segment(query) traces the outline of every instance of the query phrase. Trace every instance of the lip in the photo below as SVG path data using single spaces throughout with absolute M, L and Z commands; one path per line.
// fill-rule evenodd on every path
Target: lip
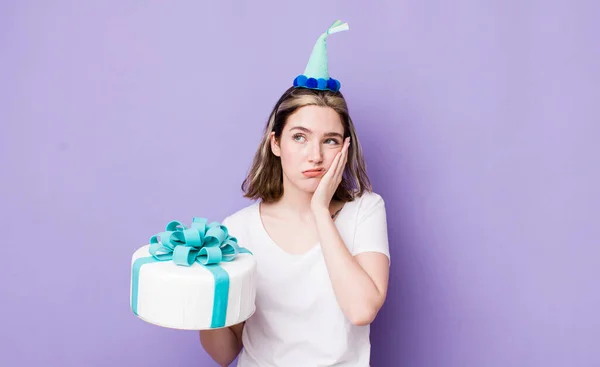
M 303 171 L 303 176 L 304 174 L 307 178 L 308 177 L 312 178 L 320 176 L 325 173 L 325 169 L 323 168 L 319 169 L 312 169 Z

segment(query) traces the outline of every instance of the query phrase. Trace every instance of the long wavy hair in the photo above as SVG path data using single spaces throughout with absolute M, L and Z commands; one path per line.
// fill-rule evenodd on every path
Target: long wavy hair
M 242 184 L 242 189 L 244 197 L 255 200 L 260 199 L 266 203 L 279 201 L 283 194 L 283 173 L 280 158 L 271 151 L 270 138 L 272 131 L 277 141 L 279 141 L 288 117 L 301 107 L 312 105 L 332 108 L 338 113 L 344 126 L 344 138 L 350 136 L 351 142 L 349 147 L 347 164 L 344 170 L 342 180 L 335 193 L 333 199 L 345 202 L 351 201 L 360 196 L 366 191 L 372 191 L 372 187 L 367 174 L 366 165 L 358 138 L 346 102 L 341 92 L 335 92 L 291 87 L 282 95 L 270 114 L 261 142 L 256 152 L 250 169 Z

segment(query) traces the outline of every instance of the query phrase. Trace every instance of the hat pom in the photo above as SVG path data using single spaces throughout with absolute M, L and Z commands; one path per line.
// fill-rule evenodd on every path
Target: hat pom
M 341 84 L 338 80 L 331 78 L 327 81 L 327 87 L 328 89 L 336 92 L 340 90 Z
M 302 87 L 306 86 L 307 79 L 308 79 L 307 77 L 303 75 L 298 75 L 294 80 L 294 81 L 293 85 L 296 87 Z
M 297 88 L 306 88 L 320 90 L 328 90 L 334 92 L 336 92 L 340 90 L 341 85 L 339 81 L 333 78 L 325 79 L 321 78 L 317 79 L 308 77 L 304 75 L 300 75 L 295 78 L 293 82 L 293 86 Z

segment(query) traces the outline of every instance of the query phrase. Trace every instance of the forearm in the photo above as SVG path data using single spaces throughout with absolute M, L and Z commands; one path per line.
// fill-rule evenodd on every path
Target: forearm
M 236 326 L 212 330 L 204 330 L 200 331 L 200 337 L 201 343 L 206 352 L 211 356 L 213 360 L 223 367 L 229 366 L 238 355 L 242 348 L 241 335 L 241 329 Z
M 369 324 L 377 313 L 383 302 L 385 291 L 377 288 L 375 283 L 357 261 L 347 248 L 336 227 L 334 222 L 331 218 L 328 209 L 314 210 L 316 225 L 325 261 L 336 298 L 340 307 L 348 319 L 353 323 L 359 325 Z

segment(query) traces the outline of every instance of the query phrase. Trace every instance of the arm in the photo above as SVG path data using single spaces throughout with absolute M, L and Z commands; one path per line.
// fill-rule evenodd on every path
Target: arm
M 311 206 L 326 265 L 337 301 L 347 318 L 355 325 L 367 325 L 374 320 L 386 297 L 389 273 L 389 260 L 385 254 L 369 250 L 376 248 L 387 247 L 387 222 L 383 200 L 375 200 L 364 208 L 358 222 L 355 235 L 355 245 L 361 253 L 355 256 L 350 253 L 339 233 L 329 212 L 329 206 L 334 193 L 341 182 L 343 173 L 347 162 L 347 154 L 351 139 L 347 137 L 342 148 L 337 154 L 314 193 L 311 202 Z
M 241 323 L 230 327 L 212 330 L 204 330 L 200 331 L 200 340 L 203 347 L 213 360 L 218 363 L 221 367 L 228 367 L 238 355 L 242 348 L 242 334 L 244 323 Z
M 315 220 L 325 261 L 337 301 L 347 318 L 355 325 L 368 325 L 374 320 L 386 297 L 389 274 L 389 260 L 385 254 L 374 252 L 367 252 L 352 256 L 342 239 L 330 215 L 328 208 L 314 210 Z

